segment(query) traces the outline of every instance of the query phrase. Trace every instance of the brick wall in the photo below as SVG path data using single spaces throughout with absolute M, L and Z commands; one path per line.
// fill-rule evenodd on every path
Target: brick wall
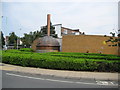
M 73 35 L 66 35 L 68 36 L 63 36 L 62 45 L 62 52 L 74 52 L 87 53 L 85 52 L 94 53 L 98 53 L 109 54 L 118 55 L 118 47 L 116 46 L 112 47 L 114 46 L 108 46 L 114 44 L 116 44 L 111 42 L 106 43 L 104 42 L 110 38 L 109 36 L 103 37 L 105 36 L 91 35 L 75 35 L 77 36 Z M 114 38 L 116 38 L 115 36 Z

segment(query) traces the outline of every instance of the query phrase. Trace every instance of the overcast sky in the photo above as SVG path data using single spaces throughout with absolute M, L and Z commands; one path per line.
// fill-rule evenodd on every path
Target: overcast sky
M 2 28 L 4 35 L 9 35 L 9 33 L 13 31 L 19 36 L 23 36 L 24 33 L 28 33 L 31 31 L 39 30 L 41 26 L 46 25 L 47 21 L 47 14 L 51 14 L 51 18 L 52 24 L 62 24 L 63 27 L 66 27 L 74 29 L 80 29 L 80 31 L 87 33 L 85 34 L 100 35 L 111 35 L 109 34 L 111 31 L 115 31 L 113 29 L 117 30 L 118 28 L 118 2 L 114 1 L 116 0 L 111 0 L 104 2 L 93 2 L 94 0 L 91 2 L 68 2 L 2 2 L 2 16 L 3 14 L 2 23 Z M 113 2 L 108 2 L 111 1 Z

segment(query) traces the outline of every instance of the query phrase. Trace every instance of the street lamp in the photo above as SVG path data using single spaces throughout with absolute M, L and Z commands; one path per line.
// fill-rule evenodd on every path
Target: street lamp
M 18 48 L 18 36 L 17 38 L 17 50 Z
M 18 36 L 17 39 L 17 50 L 18 48 L 18 43 L 19 45 L 18 40 Z M 21 27 L 19 30 L 21 31 Z

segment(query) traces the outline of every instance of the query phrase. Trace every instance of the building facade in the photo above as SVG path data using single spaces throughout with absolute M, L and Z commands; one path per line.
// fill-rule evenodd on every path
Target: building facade
M 95 53 L 108 54 L 119 55 L 118 50 L 118 46 L 111 46 L 113 45 L 117 43 L 118 42 L 107 42 L 105 41 L 109 40 L 110 36 L 106 36 L 90 35 L 66 35 L 68 36 L 63 36 L 62 45 L 62 52 L 72 52 L 87 53 Z M 115 39 L 116 38 L 118 37 L 111 37 Z
M 59 35 L 58 36 L 58 38 L 62 38 L 62 36 L 67 35 L 77 35 L 84 34 L 80 32 L 79 29 L 73 29 L 67 28 L 62 26 L 62 24 L 56 24 L 52 26 L 56 27 L 55 28 L 55 34 Z

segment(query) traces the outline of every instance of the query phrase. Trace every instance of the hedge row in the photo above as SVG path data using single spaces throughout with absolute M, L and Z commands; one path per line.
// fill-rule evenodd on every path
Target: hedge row
M 30 48 L 20 48 L 19 51 L 23 51 L 32 52 L 34 51 Z
M 90 55 L 94 56 L 92 55 L 97 56 L 116 56 L 118 55 L 106 54 L 94 53 L 84 53 L 72 52 L 74 53 L 70 52 L 59 52 L 59 54 L 63 54 L 76 55 Z M 49 52 L 52 54 L 57 54 L 57 52 Z
M 64 53 L 64 52 L 57 52 L 57 53 L 56 52 L 52 52 L 52 53 L 39 53 L 39 55 L 51 55 L 51 56 L 57 56 L 57 57 L 85 58 L 85 59 L 87 58 L 88 59 L 120 60 L 120 56 L 117 56 L 117 55 L 106 55 L 106 54 L 100 55 L 100 54 L 95 54 L 95 53 L 90 54 L 90 53 L 88 54 L 88 53 Z M 19 50 L 7 50 L 5 52 L 10 52 L 10 53 L 23 53 L 24 50 L 24 54 L 28 54 L 28 53 L 31 53 L 32 54 L 33 52 L 32 52 L 32 49 L 29 49 L 29 48 L 24 48 Z M 22 52 L 21 51 L 22 51 Z M 104 56 L 103 56 L 104 55 Z
M 10 52 L 3 52 L 2 58 L 2 62 L 5 63 L 13 64 L 18 65 L 32 67 L 46 68 L 55 69 L 71 70 L 90 71 L 99 71 L 114 72 L 118 72 L 120 67 L 120 65 L 119 67 L 120 62 L 116 60 L 115 61 L 113 60 L 108 60 L 96 59 L 98 60 L 94 59 L 88 59 L 82 58 L 60 57 L 51 56 L 51 54 L 49 53 L 45 53 L 49 55 L 46 56 L 45 54 L 33 53 L 28 53 L 24 54 L 24 52 L 22 53 L 18 53 L 14 54 Z
M 83 54 L 79 55 L 75 55 L 63 54 L 52 54 L 52 56 L 64 57 L 68 57 L 79 58 L 85 58 L 94 59 L 98 59 L 111 60 L 120 60 L 120 57 L 118 56 L 102 56 L 88 55 L 81 55 Z
M 71 53 L 61 52 L 57 53 L 55 52 L 51 52 L 53 53 L 48 53 L 52 56 L 64 57 L 68 57 L 79 58 L 85 58 L 94 59 L 98 59 L 111 60 L 120 60 L 120 56 L 107 54 L 103 54 L 91 53 Z

